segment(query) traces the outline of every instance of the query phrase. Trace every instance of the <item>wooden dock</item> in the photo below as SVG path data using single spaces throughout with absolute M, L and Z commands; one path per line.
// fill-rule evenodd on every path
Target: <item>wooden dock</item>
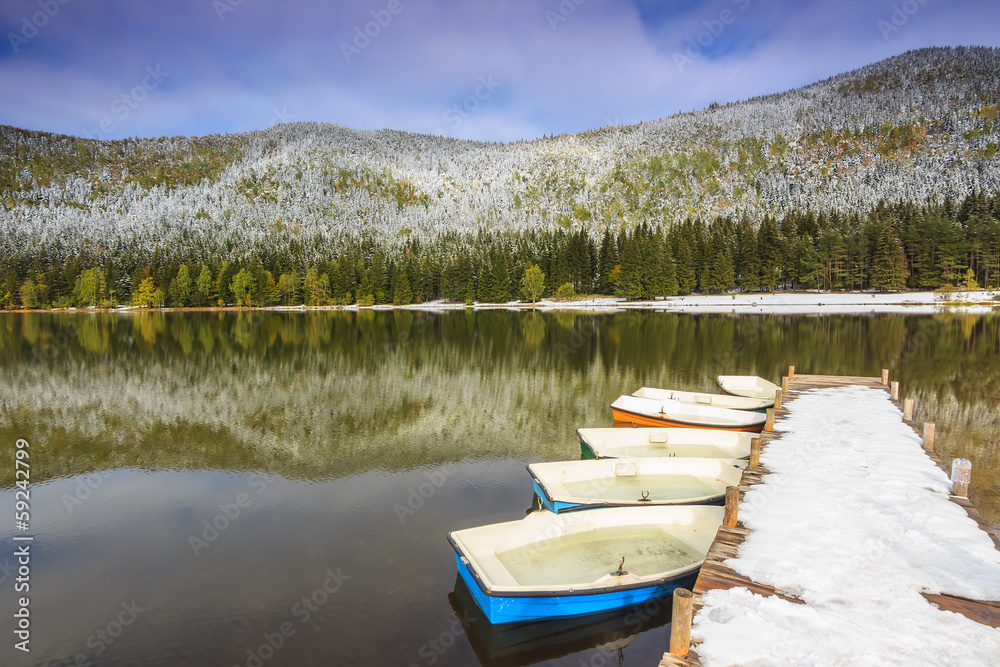
M 678 608 L 684 616 L 685 602 L 679 604 L 675 596 L 671 651 L 664 654 L 660 667 L 700 667 L 697 640 L 690 639 L 691 620 L 702 608 L 701 595 L 711 590 L 742 587 L 762 596 L 776 596 L 793 603 L 805 604 L 794 595 L 751 580 L 728 567 L 724 561 L 738 557 L 739 547 L 751 532 L 738 521 L 731 527 L 721 527 L 708 553 L 693 590 L 692 613 L 685 618 L 676 618 Z M 912 414 L 912 401 L 902 405 L 898 399 L 898 383 L 888 381 L 888 371 L 883 370 L 881 378 L 816 375 L 796 375 L 790 366 L 789 376 L 782 380 L 783 391 L 779 395 L 779 404 L 768 424 L 779 424 L 788 414 L 788 405 L 794 402 L 798 392 L 811 389 L 859 386 L 883 390 L 889 393 L 893 402 L 904 414 L 904 422 L 925 438 L 925 454 L 939 467 L 947 473 L 951 472 L 933 451 L 933 423 L 922 433 L 908 417 Z M 961 614 L 977 622 L 993 627 L 1000 627 L 1000 602 L 972 600 L 956 596 L 923 593 L 923 597 L 941 609 Z M 745 492 L 761 482 L 770 472 L 751 456 L 751 465 L 745 469 L 738 491 L 741 502 Z M 992 540 L 996 548 L 1000 551 L 1000 541 L 991 531 L 983 518 L 967 497 L 952 495 L 949 499 L 960 506 Z M 760 445 L 763 450 L 772 442 L 782 437 L 781 431 L 765 430 L 760 436 Z

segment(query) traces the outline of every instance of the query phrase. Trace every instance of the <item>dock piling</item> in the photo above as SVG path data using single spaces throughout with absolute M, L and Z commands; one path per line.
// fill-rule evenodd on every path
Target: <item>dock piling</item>
M 923 448 L 929 451 L 933 451 L 934 445 L 935 424 L 925 422 L 923 430 Z
M 764 427 L 764 431 L 773 431 L 774 427 L 774 408 L 768 408 L 766 412 L 766 419 Z
M 889 369 L 881 369 L 881 385 L 889 385 Z
M 788 371 L 788 379 L 790 380 L 794 380 L 795 372 L 795 367 L 794 365 L 790 365 Z
M 908 422 L 912 421 L 913 415 L 913 410 L 914 402 L 912 398 L 904 399 L 903 405 L 904 409 L 904 414 L 903 419 Z
M 776 392 L 774 406 L 773 406 L 775 410 L 779 410 L 782 408 L 782 404 L 783 390 L 779 389 Z
M 781 388 L 783 392 L 787 392 L 789 379 L 786 375 L 783 379 L 782 377 Z
M 899 381 L 892 381 L 890 384 L 890 395 L 892 400 L 899 400 Z
M 670 644 L 670 654 L 683 658 L 686 657 L 690 649 L 690 636 L 692 620 L 693 592 L 683 588 L 676 588 L 673 593 L 673 601 Z
M 726 487 L 724 515 L 723 524 L 727 527 L 736 527 L 738 520 L 738 515 L 739 493 L 738 488 L 733 486 Z
M 751 445 L 749 461 L 749 467 L 757 467 L 760 465 L 761 443 L 761 439 L 758 437 L 751 439 Z

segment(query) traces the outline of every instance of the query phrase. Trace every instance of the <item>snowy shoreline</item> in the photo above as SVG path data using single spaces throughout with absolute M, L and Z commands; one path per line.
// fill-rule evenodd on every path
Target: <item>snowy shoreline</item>
M 110 309 L 90 307 L 28 311 L 18 310 L 0 310 L 0 312 L 160 312 L 285 311 L 366 310 L 457 311 L 469 309 L 480 310 L 516 310 L 602 312 L 623 312 L 629 310 L 687 313 L 770 314 L 856 314 L 901 313 L 915 315 L 926 315 L 954 310 L 974 314 L 988 313 L 1000 308 L 1000 291 L 959 292 L 950 293 L 930 292 L 796 292 L 740 293 L 659 298 L 654 300 L 630 301 L 614 297 L 601 297 L 562 301 L 542 300 L 535 304 L 519 301 L 504 303 L 477 303 L 469 305 L 463 303 L 439 301 L 399 306 L 384 304 L 372 306 L 274 306 L 259 308 L 233 307 L 163 308 L 150 309 L 127 306 Z

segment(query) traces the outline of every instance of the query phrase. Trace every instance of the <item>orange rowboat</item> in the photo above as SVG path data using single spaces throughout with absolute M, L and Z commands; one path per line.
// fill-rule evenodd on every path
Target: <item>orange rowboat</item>
M 688 404 L 673 400 L 662 400 L 620 395 L 611 405 L 615 422 L 630 424 L 638 426 L 698 428 L 754 432 L 762 432 L 767 416 L 760 413 Z

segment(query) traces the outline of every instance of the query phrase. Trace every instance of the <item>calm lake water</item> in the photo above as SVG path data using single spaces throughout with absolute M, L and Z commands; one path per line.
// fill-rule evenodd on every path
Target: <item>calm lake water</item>
M 611 425 L 609 401 L 642 385 L 713 391 L 716 373 L 757 374 L 776 381 L 792 363 L 801 372 L 876 376 L 884 366 L 916 402 L 916 420 L 937 422 L 937 449 L 945 461 L 961 455 L 974 461 L 972 496 L 995 529 L 1000 523 L 1000 317 L 989 315 L 815 317 L 707 316 L 631 312 L 605 315 L 495 311 L 445 313 L 369 312 L 355 313 L 256 313 L 0 314 L 0 571 L 0 665 L 522 665 L 654 665 L 669 643 L 669 604 L 576 621 L 493 629 L 483 624 L 457 579 L 447 531 L 522 517 L 533 502 L 526 462 L 579 458 L 576 427 Z M 14 451 L 17 438 L 29 440 L 31 457 L 31 654 L 14 650 Z

